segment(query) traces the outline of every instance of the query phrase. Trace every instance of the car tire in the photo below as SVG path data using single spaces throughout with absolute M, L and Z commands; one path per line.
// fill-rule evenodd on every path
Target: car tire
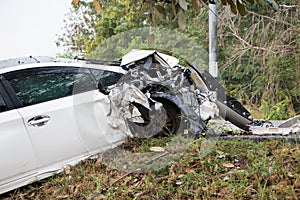
M 164 114 L 159 113 L 155 113 L 155 112 L 151 114 L 148 109 L 146 109 L 141 105 L 135 105 L 139 110 L 142 115 L 143 120 L 144 119 L 145 123 L 138 123 L 130 122 L 129 125 L 131 131 L 134 136 L 142 138 L 147 138 L 155 136 L 167 136 L 176 135 L 179 130 L 182 118 L 181 111 L 176 104 L 167 99 L 157 97 L 152 99 L 162 104 L 164 110 Z M 161 121 L 161 115 L 165 115 L 166 119 Z M 154 105 L 150 103 L 150 108 L 153 109 Z

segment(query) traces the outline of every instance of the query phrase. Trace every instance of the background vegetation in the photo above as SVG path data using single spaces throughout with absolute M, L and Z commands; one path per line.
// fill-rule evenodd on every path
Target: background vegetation
M 273 119 L 285 119 L 300 113 L 300 91 L 299 87 L 300 69 L 300 58 L 299 47 L 300 43 L 299 8 L 297 0 L 278 0 L 277 4 L 271 0 L 245 1 L 245 4 L 240 5 L 239 1 L 227 1 L 219 1 L 218 10 L 218 64 L 220 71 L 220 75 L 229 93 L 242 101 L 258 118 Z M 106 60 L 117 59 L 134 48 L 145 49 L 158 49 L 174 55 L 178 57 L 182 56 L 181 60 L 195 61 L 200 65 L 207 64 L 208 38 L 208 9 L 205 1 L 197 0 L 164 0 L 150 1 L 128 0 L 117 0 L 107 1 L 103 0 L 95 10 L 95 2 L 76 1 L 70 15 L 66 20 L 64 29 L 65 33 L 58 37 L 57 44 L 67 47 L 65 56 L 83 55 L 88 58 Z M 221 3 L 228 5 L 222 7 Z

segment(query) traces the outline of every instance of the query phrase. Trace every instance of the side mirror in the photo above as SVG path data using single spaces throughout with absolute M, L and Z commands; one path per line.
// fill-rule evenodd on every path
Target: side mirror
M 99 81 L 97 87 L 100 92 L 106 95 L 108 95 L 110 92 L 106 86 L 105 87 L 101 81 Z

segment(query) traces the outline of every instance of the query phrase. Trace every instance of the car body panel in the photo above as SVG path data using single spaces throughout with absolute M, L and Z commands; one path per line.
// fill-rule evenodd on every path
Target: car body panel
M 0 114 L 0 120 L 1 124 L 0 129 L 0 146 L 2 150 L 0 152 L 1 163 L 0 168 L 1 175 L 0 182 L 0 188 L 5 184 L 20 178 L 28 176 L 37 172 L 36 169 L 35 154 L 33 149 L 31 140 L 24 125 L 23 120 L 21 116 L 18 111 L 14 109 L 14 110 L 7 111 Z
M 125 137 L 129 135 L 129 131 L 125 123 L 116 110 L 111 108 L 111 103 L 108 96 L 101 93 L 97 90 L 98 91 L 91 91 L 75 95 L 73 100 L 74 102 L 74 116 L 76 123 L 76 127 L 79 134 L 82 142 L 89 151 L 93 151 L 97 150 L 111 148 L 114 144 L 124 140 Z
M 77 133 L 72 104 L 73 104 L 73 96 L 62 98 L 18 109 L 19 113 L 23 116 L 24 123 L 32 141 L 33 148 L 36 156 L 37 167 L 39 168 L 56 163 L 57 162 L 77 156 L 87 151 L 84 147 L 79 138 Z M 48 116 L 49 120 L 46 124 L 39 126 L 34 126 L 29 124 L 29 120 L 38 116 Z

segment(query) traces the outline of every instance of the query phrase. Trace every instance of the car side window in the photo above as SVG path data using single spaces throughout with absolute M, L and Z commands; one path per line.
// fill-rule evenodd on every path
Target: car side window
M 64 97 L 69 96 L 75 93 L 79 93 L 96 89 L 96 85 L 95 81 L 90 74 L 89 71 L 84 72 L 82 69 L 79 74 L 78 68 L 66 67 L 42 67 L 40 68 L 28 69 L 11 72 L 4 75 L 16 93 L 23 106 L 27 106 L 52 100 Z
M 0 113 L 6 111 L 7 110 L 7 106 L 4 100 L 4 99 L 0 93 Z
M 116 84 L 123 75 L 123 74 L 115 72 L 104 70 L 92 69 L 91 71 L 95 78 L 99 83 L 100 80 L 102 84 L 105 88 L 106 87 Z

